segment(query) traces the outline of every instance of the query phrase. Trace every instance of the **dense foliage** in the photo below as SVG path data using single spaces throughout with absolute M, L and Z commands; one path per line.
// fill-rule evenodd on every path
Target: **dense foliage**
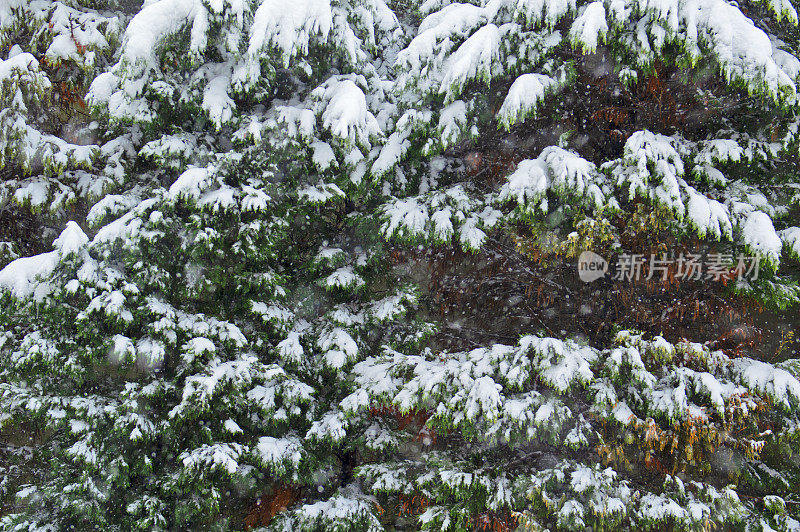
M 493 0 L 472 2 L 341 0 L 0 0 L 0 450 L 0 527 L 5 530 L 214 530 L 551 529 L 800 530 L 800 364 L 794 332 L 800 300 L 800 37 L 796 7 L 787 0 Z M 586 249 L 611 257 L 643 256 L 642 277 L 579 281 L 574 259 Z M 718 275 L 688 280 L 667 267 L 654 278 L 655 256 L 685 254 L 718 257 Z M 754 257 L 758 276 L 737 266 L 738 256 Z

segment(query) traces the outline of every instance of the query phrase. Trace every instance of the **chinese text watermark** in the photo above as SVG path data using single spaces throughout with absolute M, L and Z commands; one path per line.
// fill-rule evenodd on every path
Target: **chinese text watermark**
M 714 253 L 705 255 L 692 253 L 673 255 L 651 255 L 623 253 L 618 256 L 612 268 L 606 259 L 591 251 L 585 251 L 578 257 L 578 271 L 580 279 L 586 283 L 602 278 L 612 269 L 612 279 L 624 281 L 655 280 L 665 281 L 671 277 L 678 280 L 711 280 L 717 282 L 725 282 L 734 278 L 743 277 L 753 280 L 758 279 L 760 261 L 757 257 L 751 256 Z

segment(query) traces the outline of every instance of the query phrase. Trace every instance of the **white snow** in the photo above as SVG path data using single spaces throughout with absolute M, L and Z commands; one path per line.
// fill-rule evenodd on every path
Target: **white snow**
M 574 44 L 580 44 L 585 52 L 593 52 L 596 50 L 599 40 L 603 38 L 608 30 L 608 26 L 606 20 L 606 12 L 602 1 L 595 1 L 585 7 L 583 11 L 576 19 L 573 23 L 570 29 L 570 36 Z
M 298 437 L 277 438 L 265 436 L 259 438 L 256 448 L 258 456 L 265 465 L 273 469 L 279 474 L 286 471 L 287 465 L 296 468 L 303 458 L 303 445 Z
M 755 391 L 769 395 L 781 406 L 788 409 L 795 405 L 800 404 L 800 381 L 787 371 L 763 362 L 743 357 L 732 360 L 732 370 L 742 384 Z
M 503 31 L 494 24 L 487 24 L 470 36 L 447 60 L 444 65 L 439 89 L 439 93 L 446 95 L 446 101 L 451 101 L 459 94 L 466 83 L 479 78 L 488 81 L 493 70 L 498 68 L 499 50 Z
M 213 166 L 203 168 L 190 168 L 183 172 L 169 188 L 169 196 L 174 199 L 181 197 L 198 200 L 203 192 L 212 184 L 211 180 L 214 170 Z
M 54 242 L 55 251 L 32 256 L 20 258 L 13 261 L 0 270 L 0 287 L 11 292 L 16 297 L 21 299 L 32 297 L 37 301 L 41 301 L 50 291 L 52 287 L 44 280 L 53 273 L 61 258 L 79 251 L 88 243 L 88 238 L 76 222 L 70 221 L 60 235 Z
M 747 217 L 742 227 L 742 237 L 749 250 L 758 256 L 774 266 L 779 262 L 782 248 L 782 242 L 775 230 L 771 219 L 766 213 L 759 211 L 753 211 Z
M 324 127 L 330 130 L 332 134 L 352 144 L 369 145 L 370 138 L 382 134 L 378 121 L 368 108 L 365 94 L 360 87 L 350 79 L 346 79 L 339 81 L 332 79 L 316 89 L 312 94 L 326 102 L 322 116 Z
M 133 65 L 142 63 L 148 68 L 155 68 L 157 62 L 155 52 L 158 45 L 167 37 L 179 31 L 192 21 L 202 8 L 202 3 L 198 0 L 159 0 L 144 6 L 130 22 L 125 33 L 125 41 L 123 45 L 123 57 Z
M 520 75 L 513 83 L 497 115 L 500 124 L 508 130 L 514 124 L 535 113 L 538 106 L 549 92 L 553 90 L 559 85 L 558 81 L 546 75 L 534 73 Z
M 779 236 L 792 255 L 797 259 L 800 259 L 800 227 L 790 227 L 777 232 Z
M 274 45 L 280 50 L 285 66 L 298 54 L 307 54 L 311 36 L 319 36 L 324 43 L 333 26 L 333 14 L 330 2 L 326 0 L 293 0 L 289 3 L 282 0 L 264 0 L 255 12 L 250 34 L 248 54 L 253 57 L 257 56 L 265 46 Z

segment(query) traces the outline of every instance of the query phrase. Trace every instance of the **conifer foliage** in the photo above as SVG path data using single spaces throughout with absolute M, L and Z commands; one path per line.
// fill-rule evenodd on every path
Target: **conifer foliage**
M 800 530 L 800 367 L 789 330 L 779 341 L 725 348 L 707 336 L 695 310 L 695 338 L 670 336 L 671 329 L 630 330 L 612 322 L 590 339 L 571 334 L 574 315 L 521 322 L 500 342 L 491 322 L 508 320 L 511 297 L 473 323 L 445 311 L 442 299 L 468 287 L 478 266 L 502 256 L 557 293 L 621 298 L 617 285 L 572 287 L 561 284 L 564 263 L 586 249 L 612 254 L 694 245 L 720 253 L 753 255 L 761 275 L 695 289 L 695 309 L 708 300 L 794 317 L 799 304 L 800 212 L 799 128 L 800 36 L 796 7 L 788 0 L 491 0 L 485 1 L 279 0 L 0 0 L 0 221 L 25 220 L 44 230 L 23 242 L 15 231 L 0 231 L 0 522 L 3 530 L 495 530 L 676 529 Z M 432 271 L 459 270 L 445 255 L 468 257 L 455 285 L 434 284 Z

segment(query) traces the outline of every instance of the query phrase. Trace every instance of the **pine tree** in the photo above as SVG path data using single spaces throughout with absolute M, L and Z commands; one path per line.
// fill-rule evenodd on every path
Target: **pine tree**
M 76 2 L 12 2 L 0 5 L 0 46 L 4 51 L 2 70 L 2 153 L 0 157 L 0 191 L 4 225 L 0 238 L 6 240 L 16 233 L 22 237 L 0 243 L 3 264 L 25 252 L 42 251 L 42 245 L 25 233 L 27 225 L 17 206 L 47 214 L 39 218 L 52 240 L 60 231 L 52 228 L 64 225 L 63 216 L 79 202 L 93 202 L 125 178 L 124 163 L 130 144 L 126 138 L 105 138 L 97 123 L 90 120 L 89 110 L 82 98 L 87 83 L 106 66 L 124 22 L 124 15 L 116 15 L 103 8 L 102 2 L 90 2 L 88 7 Z
M 243 510 L 260 495 L 296 484 L 311 494 L 309 503 L 295 510 L 297 526 L 311 529 L 327 522 L 376 525 L 373 501 L 350 481 L 358 439 L 369 427 L 380 440 L 380 425 L 362 415 L 346 419 L 336 404 L 353 388 L 346 371 L 376 344 L 414 345 L 427 335 L 427 326 L 400 319 L 416 297 L 413 289 L 387 279 L 375 221 L 360 213 L 364 185 L 356 172 L 382 130 L 373 110 L 381 100 L 382 69 L 354 68 L 397 39 L 398 22 L 385 5 L 307 5 L 311 22 L 282 15 L 267 3 L 250 12 L 237 3 L 155 2 L 132 17 L 122 37 L 117 62 L 95 77 L 87 97 L 108 130 L 129 140 L 137 154 L 117 193 L 104 195 L 85 213 L 92 239 L 76 222 L 69 222 L 51 252 L 13 261 L 0 276 L 9 290 L 3 314 L 4 419 L 20 430 L 33 426 L 32 453 L 21 463 L 15 488 L 20 512 L 4 517 L 6 528 L 109 529 L 181 529 L 241 527 Z M 309 61 L 322 52 L 336 58 L 314 66 Z
M 796 261 L 800 258 L 797 86 L 800 69 L 796 10 L 790 2 L 505 0 L 469 3 L 329 0 L 152 0 L 139 7 L 112 1 L 21 2 L 0 0 L 3 165 L 13 177 L 3 180 L 0 200 L 44 225 L 63 225 L 50 251 L 19 258 L 19 242 L 4 244 L 12 261 L 0 271 L 0 419 L 4 432 L 1 527 L 11 530 L 240 529 L 262 527 L 275 530 L 488 529 L 798 529 L 800 368 L 787 354 L 791 336 L 761 346 L 721 336 L 709 316 L 722 308 L 745 315 L 762 305 L 790 317 L 800 299 Z M 588 248 L 605 256 L 693 248 L 728 256 L 725 269 L 742 253 L 756 256 L 760 277 L 709 285 L 665 279 L 665 283 L 570 285 L 574 257 Z M 589 338 L 558 314 L 534 313 L 538 323 L 510 317 L 512 307 L 536 292 L 539 299 L 557 298 L 596 330 Z M 623 306 L 610 323 L 590 315 L 604 297 Z

